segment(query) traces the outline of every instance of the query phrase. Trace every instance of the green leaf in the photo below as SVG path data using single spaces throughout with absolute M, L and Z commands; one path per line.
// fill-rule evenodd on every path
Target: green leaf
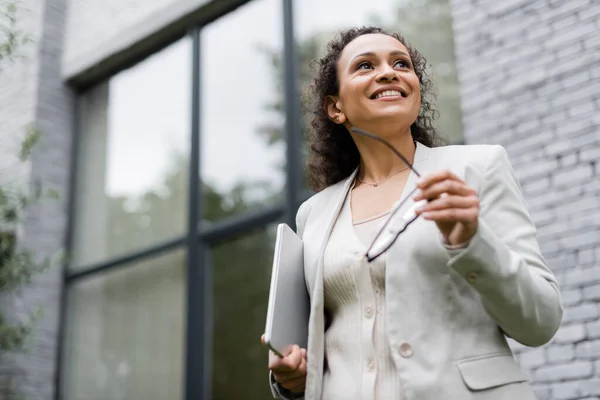
M 26 135 L 22 143 L 21 148 L 19 153 L 19 157 L 22 162 L 27 160 L 30 156 L 34 147 L 39 141 L 41 137 L 41 133 L 37 129 L 33 123 L 27 126 L 26 131 Z

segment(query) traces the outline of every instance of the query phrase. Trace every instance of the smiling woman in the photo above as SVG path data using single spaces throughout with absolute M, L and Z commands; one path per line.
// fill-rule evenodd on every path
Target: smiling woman
M 372 34 L 380 30 L 374 29 L 365 31 L 363 36 L 357 31 L 347 31 L 339 38 L 343 42 L 349 42 L 348 48 L 331 47 L 327 55 L 320 60 L 319 67 L 322 72 L 315 80 L 313 87 L 315 98 L 324 100 L 314 102 L 312 107 L 314 134 L 309 138 L 312 151 L 309 167 L 310 178 L 314 189 L 318 190 L 338 182 L 348 176 L 355 167 L 359 157 L 358 149 L 349 136 L 339 133 L 347 131 L 346 127 L 339 124 L 346 122 L 346 116 L 336 115 L 340 105 L 348 106 L 347 113 L 352 115 L 357 126 L 366 119 L 375 119 L 379 125 L 389 124 L 391 118 L 394 125 L 398 123 L 396 111 L 406 114 L 407 121 L 413 121 L 412 126 L 398 127 L 405 130 L 410 129 L 415 139 L 428 146 L 434 146 L 443 143 L 432 124 L 437 112 L 434 101 L 433 84 L 426 69 L 426 59 L 415 49 L 405 45 L 406 41 L 397 34 L 389 35 Z M 404 92 L 403 101 L 399 98 L 390 97 L 388 106 L 375 112 L 361 112 L 376 106 L 372 97 L 379 93 L 391 89 Z M 361 100 L 355 105 L 351 99 L 346 100 L 350 104 L 343 104 L 343 97 L 351 96 L 354 91 L 363 91 L 363 95 L 357 98 Z M 370 83 L 373 74 L 377 74 L 377 87 Z M 340 82 L 347 79 L 349 83 L 340 91 Z M 390 74 L 395 71 L 403 78 L 394 78 Z M 322 107 L 328 107 L 328 114 L 322 113 Z M 331 96 L 339 91 L 339 96 Z M 387 117 L 380 119 L 386 112 Z M 335 70 L 336 74 L 327 73 Z
M 401 36 L 373 26 L 344 30 L 330 42 L 323 57 L 318 61 L 313 90 L 310 172 L 316 194 L 300 206 L 297 215 L 298 234 L 303 240 L 305 275 L 311 302 L 308 349 L 295 348 L 282 359 L 271 353 L 269 359 L 273 395 L 280 398 L 333 399 L 393 399 L 400 398 L 494 400 L 513 398 L 531 400 L 535 397 L 511 351 L 506 336 L 526 346 L 539 346 L 549 342 L 559 327 L 563 311 L 557 282 L 541 254 L 534 226 L 504 148 L 484 145 L 441 146 L 433 120 L 437 113 L 424 57 Z M 383 230 L 391 240 L 373 257 L 370 250 Z

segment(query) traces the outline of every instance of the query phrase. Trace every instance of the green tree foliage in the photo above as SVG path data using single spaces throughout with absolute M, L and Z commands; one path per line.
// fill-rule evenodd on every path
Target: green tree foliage
M 32 277 L 63 259 L 60 254 L 53 258 L 40 259 L 29 249 L 24 247 L 20 242 L 23 223 L 27 209 L 44 199 L 57 197 L 55 191 L 45 190 L 40 184 L 25 188 L 20 184 L 4 180 L 0 185 L 0 292 L 11 292 L 31 282 Z M 23 59 L 21 48 L 32 40 L 18 28 L 19 4 L 17 0 L 0 1 L 0 80 L 6 66 Z M 41 307 L 31 311 L 29 319 L 24 322 L 14 321 L 8 318 L 0 310 L 0 357 L 10 353 L 27 351 L 27 345 L 36 322 L 41 315 Z M 28 162 L 33 149 L 40 139 L 41 135 L 34 125 L 31 124 L 24 129 L 24 138 L 18 153 L 18 160 L 22 163 Z M 1 377 L 0 382 L 0 399 L 14 399 L 18 390 L 10 378 Z M 8 135 L 17 134 L 8 131 Z
M 17 23 L 18 17 L 18 6 L 20 2 L 16 0 L 4 0 L 0 2 L 0 74 L 2 71 L 2 67 L 8 62 L 12 62 L 22 58 L 19 48 L 32 41 L 26 33 L 18 29 Z
M 53 258 L 48 257 L 40 260 L 32 251 L 19 243 L 21 235 L 22 225 L 28 208 L 47 198 L 56 198 L 57 194 L 51 190 L 44 190 L 41 185 L 35 185 L 32 190 L 24 189 L 20 184 L 2 183 L 0 187 L 0 292 L 11 292 L 25 285 L 29 284 L 35 275 L 60 262 L 63 258 L 62 254 L 58 254 Z M 26 351 L 28 340 L 37 320 L 41 317 L 41 307 L 31 311 L 28 321 L 23 322 L 11 321 L 0 310 L 0 357 L 8 353 L 21 352 Z M 34 128 L 30 126 L 27 131 L 19 153 L 20 162 L 27 162 L 33 148 L 40 138 L 39 132 Z M 0 398 L 7 399 L 13 399 L 16 389 L 11 380 L 6 378 L 0 378 Z

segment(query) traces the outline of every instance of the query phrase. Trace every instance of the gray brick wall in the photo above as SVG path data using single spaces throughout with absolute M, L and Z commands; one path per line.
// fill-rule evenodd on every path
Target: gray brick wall
M 18 15 L 18 30 L 27 33 L 34 42 L 19 48 L 18 54 L 25 57 L 14 63 L 3 63 L 0 75 L 0 181 L 3 185 L 8 184 L 14 184 L 20 187 L 26 187 L 30 183 L 31 169 L 31 163 L 22 164 L 18 161 L 17 154 L 27 124 L 35 121 L 35 105 L 37 97 L 37 86 L 38 56 L 40 45 L 42 12 L 43 8 L 31 1 L 19 2 Z M 19 304 L 19 297 L 11 294 L 0 293 L 0 305 L 5 316 L 11 321 L 20 321 L 24 316 L 16 310 Z M 25 374 L 16 365 L 13 356 L 4 354 L 0 358 L 0 378 L 13 377 L 17 379 Z M 6 2 L 0 1 L 0 6 L 4 12 Z
M 540 400 L 600 399 L 600 237 L 600 89 L 600 2 L 592 0 L 452 0 L 452 5 L 466 142 L 471 143 L 497 143 L 506 147 L 520 181 L 538 230 L 542 250 L 560 283 L 566 310 L 562 326 L 551 343 L 540 348 L 530 349 L 511 342 L 521 364 L 530 376 Z
M 18 162 L 17 153 L 26 125 L 34 120 L 34 106 L 36 99 L 38 61 L 37 56 L 39 49 L 39 39 L 41 35 L 40 23 L 42 18 L 41 8 L 32 1 L 22 1 L 18 9 L 18 30 L 27 33 L 31 38 L 33 43 L 20 47 L 18 54 L 24 58 L 12 63 L 5 62 L 1 65 L 0 78 L 0 155 L 0 182 L 13 182 L 25 184 L 29 183 L 30 164 L 23 165 Z M 1 10 L 4 11 L 6 1 L 0 1 Z
M 25 17 L 20 20 L 24 31 L 31 35 L 34 40 L 33 48 L 28 50 L 28 60 L 26 64 L 15 65 L 8 71 L 12 79 L 5 81 L 6 75 L 1 79 L 0 113 L 6 113 L 6 118 L 0 117 L 0 130 L 3 140 L 0 144 L 2 167 L 21 177 L 20 181 L 26 184 L 41 183 L 58 191 L 61 198 L 57 201 L 49 201 L 29 210 L 23 232 L 23 245 L 34 250 L 37 256 L 42 257 L 54 254 L 63 246 L 66 231 L 68 190 L 69 181 L 73 110 L 72 93 L 62 83 L 60 72 L 67 0 L 23 1 Z M 14 377 L 21 394 L 28 400 L 53 400 L 57 370 L 59 325 L 62 287 L 62 271 L 60 266 L 34 278 L 31 285 L 0 298 L 0 304 L 11 319 L 22 320 L 38 306 L 43 306 L 43 317 L 38 323 L 27 353 L 4 356 L 0 359 L 0 375 Z M 17 134 L 25 124 L 33 121 L 44 136 L 26 166 L 17 166 L 14 155 L 19 142 Z

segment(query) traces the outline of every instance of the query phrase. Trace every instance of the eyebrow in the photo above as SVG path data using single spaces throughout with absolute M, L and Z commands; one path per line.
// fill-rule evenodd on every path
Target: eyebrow
M 410 57 L 409 54 L 399 50 L 394 50 L 389 53 L 389 55 L 394 56 L 399 55 L 403 55 L 409 57 Z M 354 57 L 352 61 L 360 57 L 370 56 L 374 56 L 377 55 L 373 52 L 364 52 Z

